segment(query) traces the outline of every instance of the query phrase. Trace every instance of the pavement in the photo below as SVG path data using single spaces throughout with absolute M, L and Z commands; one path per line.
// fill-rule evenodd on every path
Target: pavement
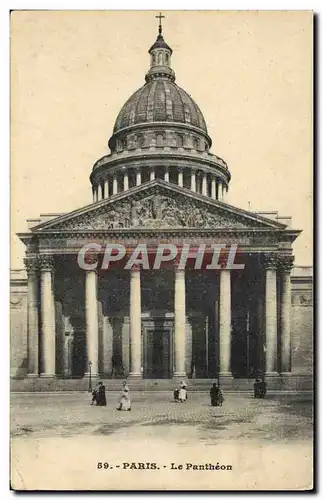
M 165 392 L 131 393 L 132 412 L 116 412 L 118 393 L 107 392 L 107 407 L 90 406 L 91 394 L 78 392 L 53 394 L 35 393 L 16 393 L 11 395 L 11 417 L 12 483 L 15 489 L 127 489 L 213 489 L 217 490 L 238 489 L 310 489 L 312 484 L 312 394 L 273 393 L 263 400 L 254 399 L 251 394 L 227 393 L 222 407 L 212 407 L 207 393 L 188 393 L 188 402 L 181 404 L 173 402 L 170 394 Z M 215 470 L 196 468 L 208 464 L 214 466 Z M 137 463 L 146 464 L 144 468 Z

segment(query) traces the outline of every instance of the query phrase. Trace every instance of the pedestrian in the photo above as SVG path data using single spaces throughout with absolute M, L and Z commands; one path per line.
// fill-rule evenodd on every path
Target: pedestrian
M 254 386 L 254 398 L 258 398 L 260 397 L 259 393 L 260 395 L 260 379 L 257 378 L 255 381 Z
M 179 388 L 176 388 L 173 393 L 174 399 L 175 402 L 179 402 Z
M 186 385 L 185 381 L 181 381 L 180 386 L 178 393 L 178 401 L 181 403 L 186 402 L 187 398 L 187 383 Z
M 223 391 L 219 386 L 218 388 L 218 405 L 222 407 L 222 406 L 224 399 L 224 395 Z
M 214 406 L 218 406 L 219 404 L 219 398 L 218 400 L 219 393 L 219 389 L 216 383 L 213 383 L 213 384 L 210 390 L 211 405 Z
M 261 399 L 265 397 L 267 392 L 267 383 L 266 383 L 264 378 L 261 379 L 263 380 L 259 380 L 258 378 L 258 382 L 255 383 L 256 387 L 257 397 L 255 394 L 255 397 L 261 398 Z
M 121 395 L 119 401 L 119 405 L 117 408 L 118 411 L 124 410 L 129 411 L 131 411 L 131 402 L 130 397 L 129 388 L 126 381 L 124 381 L 122 387 Z
M 94 389 L 92 393 L 92 400 L 91 405 L 95 404 L 93 403 L 95 402 L 97 406 L 106 406 L 106 402 L 105 387 L 101 381 L 99 381 L 97 385 Z

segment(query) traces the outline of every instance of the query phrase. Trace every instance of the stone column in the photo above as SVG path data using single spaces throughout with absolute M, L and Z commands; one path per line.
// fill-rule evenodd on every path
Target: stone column
M 293 267 L 294 256 L 281 256 L 279 260 L 279 265 L 281 273 L 281 347 L 281 372 L 286 374 L 291 372 L 291 271 Z
M 39 258 L 41 277 L 41 347 L 42 369 L 41 376 L 46 377 L 54 377 L 55 375 L 56 350 L 55 339 L 55 313 L 54 296 L 53 281 L 54 261 L 52 256 L 42 255 Z
M 196 174 L 195 170 L 192 170 L 191 173 L 191 190 L 194 192 L 196 192 Z
M 116 174 L 113 177 L 113 189 L 112 194 L 114 195 L 118 193 L 118 180 Z
M 219 329 L 220 351 L 220 375 L 225 376 L 231 376 L 231 272 L 227 269 L 220 269 L 220 290 L 219 313 Z
M 27 272 L 28 279 L 27 292 L 27 321 L 28 343 L 28 377 L 37 377 L 39 374 L 39 346 L 38 323 L 38 278 L 37 274 L 38 268 L 36 259 L 27 258 L 24 261 Z
M 87 359 L 88 363 L 91 362 L 91 373 L 94 377 L 98 375 L 98 314 L 97 291 L 97 275 L 96 270 L 85 270 L 85 315 L 86 333 L 87 355 Z M 88 375 L 89 371 L 85 374 Z M 89 369 L 88 365 L 86 369 Z
M 185 269 L 181 270 L 176 267 L 175 270 L 174 302 L 174 345 L 175 365 L 174 378 L 177 377 L 186 378 L 185 365 L 185 341 L 186 319 L 185 305 L 186 300 L 185 291 Z
M 183 187 L 183 171 L 180 167 L 178 170 L 178 186 Z
M 211 197 L 214 199 L 216 199 L 216 180 L 214 176 L 212 176 L 211 181 Z
M 97 202 L 98 200 L 98 186 L 95 186 L 94 191 L 94 201 Z
M 169 171 L 168 167 L 165 167 L 164 178 L 165 181 L 169 182 Z
M 102 197 L 101 194 L 102 196 L 101 186 L 102 185 L 98 184 L 97 189 L 97 201 L 99 201 L 103 198 Z
M 150 181 L 151 181 L 155 179 L 155 169 L 153 166 L 150 170 Z
M 140 268 L 134 267 L 130 272 L 130 353 L 131 360 L 129 377 L 134 378 L 142 378 L 141 369 L 141 293 L 140 272 Z
M 223 184 L 220 180 L 218 183 L 218 200 L 222 201 L 223 199 Z
M 206 172 L 203 172 L 202 175 L 202 194 L 205 196 L 207 196 L 207 176 Z
M 136 186 L 142 185 L 141 184 L 141 170 L 138 168 L 136 172 Z
M 129 188 L 129 179 L 128 170 L 125 170 L 124 175 L 124 191 L 127 191 Z
M 265 324 L 266 346 L 266 375 L 277 374 L 277 292 L 276 269 L 277 259 L 275 254 L 268 253 L 264 255 L 265 277 Z
M 104 185 L 104 197 L 107 198 L 109 197 L 109 181 L 110 180 L 106 179 Z

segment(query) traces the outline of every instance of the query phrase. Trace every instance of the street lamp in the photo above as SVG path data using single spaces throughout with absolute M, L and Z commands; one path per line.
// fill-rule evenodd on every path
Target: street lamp
M 92 392 L 92 386 L 91 371 L 92 362 L 90 361 L 88 362 L 89 370 L 89 387 L 88 392 Z

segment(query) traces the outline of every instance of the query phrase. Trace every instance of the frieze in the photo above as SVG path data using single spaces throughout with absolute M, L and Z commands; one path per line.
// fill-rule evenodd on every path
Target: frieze
M 295 306 L 299 306 L 308 307 L 312 306 L 312 294 L 310 293 L 301 293 L 296 292 L 292 293 L 292 305 Z
M 275 232 L 265 233 L 259 232 L 253 233 L 249 230 L 237 232 L 218 231 L 212 234 L 212 230 L 208 231 L 190 231 L 188 228 L 178 232 L 159 230 L 156 228 L 149 231 L 135 230 L 122 230 L 115 232 L 103 231 L 99 233 L 83 233 L 85 232 L 67 233 L 62 232 L 54 234 L 39 235 L 39 248 L 44 251 L 49 250 L 56 253 L 72 252 L 76 252 L 84 245 L 90 242 L 105 245 L 107 242 L 112 243 L 123 243 L 129 245 L 136 245 L 142 242 L 153 244 L 164 243 L 182 244 L 184 243 L 199 244 L 203 242 L 207 243 L 236 244 L 240 246 L 257 247 L 265 251 L 271 248 L 275 248 L 279 240 L 279 236 Z

